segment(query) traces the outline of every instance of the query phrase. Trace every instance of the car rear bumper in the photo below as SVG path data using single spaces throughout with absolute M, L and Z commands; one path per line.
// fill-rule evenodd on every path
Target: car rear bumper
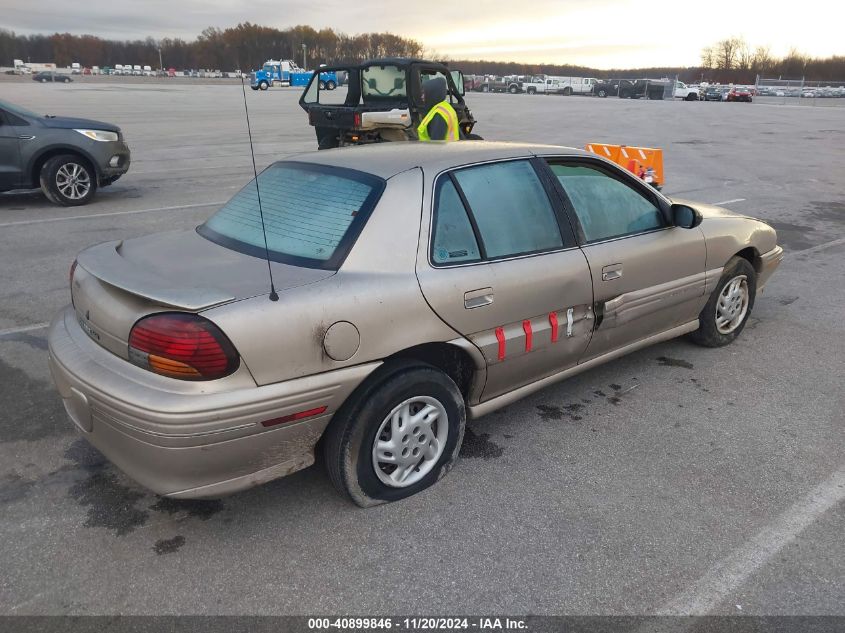
M 760 256 L 760 270 L 758 274 L 757 287 L 758 291 L 761 291 L 771 276 L 778 267 L 782 261 L 784 256 L 783 247 L 777 246 L 776 247 Z
M 81 328 L 70 305 L 55 317 L 48 332 L 50 370 L 69 416 L 82 435 L 130 477 L 160 495 L 183 498 L 215 498 L 242 490 L 305 468 L 314 462 L 314 447 L 331 418 L 350 393 L 381 363 L 371 363 L 270 385 L 244 387 L 242 377 L 237 387 L 227 390 L 219 385 L 228 379 L 195 384 L 162 377 L 135 366 L 105 350 L 89 338 Z M 303 420 L 264 427 L 262 422 L 326 406 L 325 412 Z

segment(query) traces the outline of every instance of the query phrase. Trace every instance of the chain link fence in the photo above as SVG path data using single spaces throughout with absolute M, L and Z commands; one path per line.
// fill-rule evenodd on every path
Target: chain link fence
M 755 84 L 755 100 L 760 103 L 765 103 L 785 105 L 796 105 L 818 107 L 845 107 L 845 81 L 808 81 L 803 78 L 798 79 L 778 78 L 765 78 L 758 75 Z

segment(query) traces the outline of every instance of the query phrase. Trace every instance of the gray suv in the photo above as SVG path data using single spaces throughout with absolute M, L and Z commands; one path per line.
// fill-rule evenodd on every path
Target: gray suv
M 93 197 L 98 187 L 110 185 L 127 172 L 130 164 L 130 151 L 123 138 L 120 128 L 112 124 L 91 120 L 48 115 L 43 116 L 0 100 L 0 192 L 8 190 L 41 188 L 48 199 L 61 206 L 77 206 L 87 204 Z

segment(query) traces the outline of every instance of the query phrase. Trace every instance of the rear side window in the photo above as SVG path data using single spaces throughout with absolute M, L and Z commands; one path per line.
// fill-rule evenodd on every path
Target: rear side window
M 657 229 L 666 225 L 657 206 L 644 195 L 630 186 L 599 169 L 587 166 L 561 164 L 550 166 L 571 201 L 587 242 L 593 242 Z
M 477 242 L 466 210 L 451 180 L 445 179 L 439 188 L 435 216 L 435 224 L 432 255 L 433 263 L 438 264 L 464 263 L 480 260 L 480 254 Z
M 564 245 L 554 210 L 542 184 L 534 169 L 528 161 L 508 161 L 464 169 L 454 172 L 454 177 L 464 194 L 476 223 L 487 259 L 559 249 Z
M 265 257 L 264 240 L 258 201 L 260 197 L 270 258 L 275 261 L 309 267 L 336 269 L 348 252 L 384 188 L 384 180 L 363 172 L 301 163 L 276 163 L 258 175 L 258 188 L 253 180 L 197 230 L 204 237 L 231 249 L 260 257 Z

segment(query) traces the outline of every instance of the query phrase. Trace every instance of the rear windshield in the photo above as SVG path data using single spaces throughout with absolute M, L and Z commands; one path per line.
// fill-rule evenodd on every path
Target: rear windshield
M 313 268 L 338 269 L 384 189 L 384 180 L 371 175 L 353 170 L 311 164 L 285 162 L 272 165 L 258 175 L 258 184 L 253 180 L 197 230 L 203 237 L 234 250 L 259 257 L 265 257 L 265 246 L 258 201 L 260 196 L 270 260 Z

